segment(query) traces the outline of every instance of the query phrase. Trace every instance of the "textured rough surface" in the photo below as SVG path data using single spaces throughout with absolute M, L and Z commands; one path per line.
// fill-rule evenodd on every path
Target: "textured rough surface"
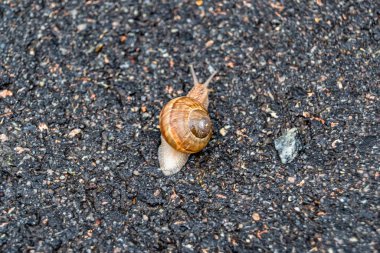
M 301 141 L 299 140 L 297 128 L 293 128 L 289 130 L 288 130 L 282 135 L 278 138 L 274 140 L 275 147 L 278 152 L 280 158 L 282 163 L 286 164 L 291 162 L 295 159 L 302 147 Z
M 92 250 L 96 252 L 140 252 L 144 251 L 203 252 L 372 252 L 379 250 L 379 96 L 380 56 L 379 1 L 336 0 L 284 1 L 265 0 L 249 1 L 166 1 L 133 0 L 127 1 L 82 1 L 2 0 L 0 7 L 0 252 L 59 252 Z M 184 168 L 174 176 L 166 177 L 158 169 L 157 151 L 160 141 L 158 117 L 161 107 L 172 98 L 186 94 L 193 85 L 188 67 L 192 62 L 202 82 L 215 70 L 220 70 L 211 85 L 209 112 L 216 131 L 208 146 L 198 154 L 192 155 Z M 283 166 L 272 143 L 284 129 L 299 128 L 304 148 L 292 163 Z

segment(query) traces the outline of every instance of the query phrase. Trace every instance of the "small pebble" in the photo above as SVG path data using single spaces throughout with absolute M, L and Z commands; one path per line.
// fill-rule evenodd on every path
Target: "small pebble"
M 219 132 L 222 136 L 226 136 L 228 132 L 228 128 L 229 129 L 232 127 L 228 125 L 225 126 L 219 130 Z
M 302 146 L 301 142 L 298 137 L 298 129 L 296 128 L 292 128 L 285 133 L 274 141 L 275 147 L 278 152 L 279 155 L 282 163 L 284 164 L 292 162 L 296 157 L 298 153 L 302 148 Z
M 8 90 L 1 90 L 0 93 L 0 98 L 5 98 L 9 96 L 12 96 L 13 95 L 12 91 Z
M 87 24 L 84 23 L 82 24 L 77 25 L 77 29 L 79 33 L 80 32 L 86 29 L 87 28 Z
M 69 138 L 72 138 L 81 133 L 81 129 L 75 128 L 77 129 L 73 129 L 68 135 Z
M 38 126 L 38 128 L 41 132 L 45 130 L 48 130 L 48 126 L 44 123 L 40 123 Z
M 255 221 L 259 221 L 260 219 L 260 215 L 257 213 L 253 213 L 252 215 L 252 219 Z
M 358 242 L 358 239 L 356 237 L 352 237 L 348 240 L 352 243 L 354 243 Z
M 214 41 L 213 40 L 209 40 L 208 43 L 207 41 L 205 47 L 207 48 L 212 46 L 214 43 Z
M 0 134 L 0 141 L 3 142 L 10 140 L 9 139 L 7 136 L 8 135 L 2 134 Z
M 226 136 L 227 132 L 228 132 L 225 128 L 221 128 L 219 131 L 219 132 L 222 136 Z

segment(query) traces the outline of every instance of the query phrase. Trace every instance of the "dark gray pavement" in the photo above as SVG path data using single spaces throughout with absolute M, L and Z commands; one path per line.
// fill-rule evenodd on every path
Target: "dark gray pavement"
M 314 252 L 378 252 L 379 248 L 379 170 L 380 2 L 374 0 L 362 1 L 274 1 L 270 0 L 242 1 L 149 1 L 28 1 L 0 0 L 0 252 Z M 192 156 L 181 172 L 171 177 L 165 177 L 158 168 L 157 151 L 160 139 L 158 117 L 161 107 L 172 98 L 183 95 L 191 88 L 192 82 L 188 66 L 193 62 L 198 76 L 204 79 L 215 69 L 220 72 L 211 85 L 210 114 L 215 128 L 212 140 L 202 152 Z M 273 142 L 290 128 L 297 128 L 302 149 L 294 160 L 286 165 L 282 164 Z

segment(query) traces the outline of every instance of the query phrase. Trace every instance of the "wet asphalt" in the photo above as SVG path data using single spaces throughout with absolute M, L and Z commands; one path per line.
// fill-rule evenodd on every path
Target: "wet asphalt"
M 380 49 L 380 1 L 287 1 L 258 0 L 254 1 L 149 1 L 46 1 L 0 1 L 0 252 L 337 252 L 379 252 L 379 199 L 380 129 L 379 125 Z M 185 95 L 192 87 L 189 63 L 193 63 L 201 82 L 217 69 L 218 74 L 211 84 L 209 112 L 214 126 L 214 134 L 208 146 L 201 152 L 192 156 L 184 168 L 177 174 L 166 178 L 158 168 L 157 150 L 160 143 L 158 116 L 163 105 L 173 98 Z M 283 164 L 275 147 L 275 140 L 292 128 L 297 128 L 297 154 L 291 162 Z

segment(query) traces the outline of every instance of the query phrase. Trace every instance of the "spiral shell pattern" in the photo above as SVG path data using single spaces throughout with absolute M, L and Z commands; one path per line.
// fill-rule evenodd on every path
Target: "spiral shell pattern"
M 189 154 L 196 153 L 203 149 L 206 146 L 210 139 L 212 134 L 212 124 L 207 111 L 202 104 L 193 98 L 189 97 L 180 97 L 172 100 L 164 106 L 160 114 L 160 129 L 163 137 L 169 145 L 178 151 Z

